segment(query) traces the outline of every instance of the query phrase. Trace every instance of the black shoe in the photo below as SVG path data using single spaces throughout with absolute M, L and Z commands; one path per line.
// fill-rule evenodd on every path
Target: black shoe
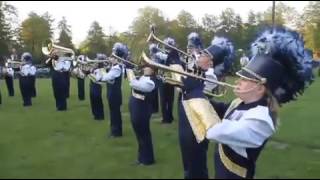
M 138 162 L 140 161 L 136 161 L 134 162 L 130 165 L 135 166 L 149 166 L 155 164 L 155 162 L 146 163 Z
M 161 121 L 161 124 L 171 124 L 173 122 L 165 121 Z
M 101 121 L 105 120 L 104 119 L 104 117 L 94 117 L 94 120 Z
M 115 135 L 111 134 L 107 136 L 109 137 L 108 138 L 110 139 L 115 138 L 119 138 L 123 136 L 121 135 Z

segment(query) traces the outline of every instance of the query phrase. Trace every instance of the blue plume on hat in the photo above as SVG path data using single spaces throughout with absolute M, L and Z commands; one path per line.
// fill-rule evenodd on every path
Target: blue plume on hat
M 232 66 L 232 65 L 235 60 L 235 53 L 233 44 L 228 38 L 215 36 L 213 40 L 211 41 L 211 45 L 206 49 L 203 51 L 206 53 L 210 56 L 214 63 L 215 74 L 218 76 L 222 76 L 229 71 Z
M 272 72 L 276 69 L 268 69 L 269 73 L 260 73 L 258 70 L 256 73 L 266 77 L 268 82 L 266 84 L 270 86 L 273 94 L 280 103 L 285 103 L 295 99 L 299 94 L 303 94 L 305 88 L 312 82 L 314 77 L 312 71 L 312 58 L 306 51 L 304 47 L 304 42 L 302 36 L 296 32 L 283 27 L 279 27 L 275 28 L 269 28 L 263 31 L 261 34 L 251 45 L 252 60 L 256 59 L 257 56 L 266 56 L 271 58 L 267 61 L 270 65 L 271 63 L 276 64 L 282 69 L 277 72 Z M 282 70 L 281 77 L 272 77 L 277 73 Z M 248 68 L 251 65 L 253 68 L 254 62 L 253 62 L 248 64 Z
M 119 42 L 118 42 L 114 44 L 112 51 L 114 54 L 122 58 L 126 59 L 128 55 L 128 52 L 129 50 L 127 46 Z
M 159 49 L 157 44 L 152 43 L 152 44 L 149 45 L 149 48 L 150 56 L 152 56 L 158 52 L 159 52 Z
M 158 53 L 154 54 L 153 58 L 155 62 L 156 60 L 156 62 L 161 64 L 165 64 L 168 58 L 168 54 L 166 54 L 162 52 L 158 51 L 160 52 L 156 52 Z
M 164 41 L 167 45 L 168 44 L 172 46 L 176 46 L 176 43 L 174 39 L 170 37 L 168 37 L 164 39 Z
M 188 48 L 192 48 L 203 49 L 203 47 L 202 42 L 198 33 L 194 32 L 193 32 L 189 34 L 188 37 L 188 42 L 187 46 Z
M 27 52 L 24 52 L 21 57 L 21 61 L 24 62 L 29 62 L 27 63 L 32 62 L 32 57 L 31 53 Z

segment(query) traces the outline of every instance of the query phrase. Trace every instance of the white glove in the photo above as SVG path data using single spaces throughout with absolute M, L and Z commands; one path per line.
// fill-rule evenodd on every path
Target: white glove
M 7 72 L 7 75 L 11 77 L 15 76 L 14 75 L 14 70 L 11 68 L 5 68 Z
M 214 75 L 214 70 L 213 68 L 209 68 L 206 72 L 205 75 L 207 79 L 217 80 L 217 78 L 215 74 Z M 209 81 L 205 81 L 204 83 L 205 87 L 206 90 L 211 91 L 217 87 L 217 84 L 208 82 Z

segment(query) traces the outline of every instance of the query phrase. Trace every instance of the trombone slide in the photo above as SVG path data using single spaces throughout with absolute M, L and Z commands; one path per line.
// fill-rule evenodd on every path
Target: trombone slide
M 229 87 L 231 88 L 235 88 L 235 86 L 227 83 L 222 82 L 212 79 L 208 79 L 194 74 L 179 70 L 176 70 L 165 65 L 160 64 L 153 61 L 149 58 L 146 55 L 144 51 L 142 54 L 142 56 L 143 60 L 148 64 L 152 66 L 156 67 L 163 70 L 171 72 L 180 74 L 186 76 L 198 79 L 212 83 L 219 84 L 217 85 Z

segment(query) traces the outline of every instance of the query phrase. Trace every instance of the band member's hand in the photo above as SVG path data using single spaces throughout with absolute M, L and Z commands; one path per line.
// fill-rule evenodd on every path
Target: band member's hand
M 186 78 L 182 77 L 183 86 L 182 88 L 186 93 L 190 92 L 194 90 L 203 90 L 204 86 L 203 82 L 202 81 L 195 78 L 189 77 Z
M 58 58 L 60 57 L 56 54 L 52 54 L 54 55 L 51 55 L 51 59 L 56 60 L 60 59 Z
M 125 68 L 128 69 L 134 69 L 134 65 L 131 64 L 127 62 L 124 62 Z

